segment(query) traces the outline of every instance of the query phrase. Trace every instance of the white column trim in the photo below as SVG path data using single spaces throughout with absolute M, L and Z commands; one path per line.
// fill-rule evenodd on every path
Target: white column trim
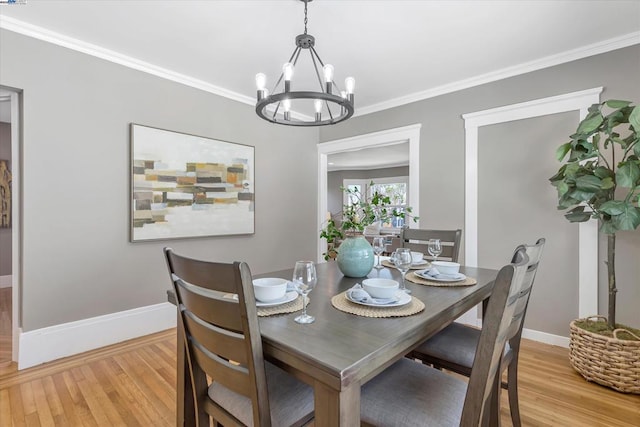
M 327 155 L 347 151 L 351 151 L 379 146 L 393 145 L 405 142 L 409 142 L 409 202 L 413 208 L 414 215 L 419 216 L 419 191 L 420 137 L 421 123 L 407 126 L 320 143 L 317 145 L 318 155 L 318 215 L 317 219 L 318 229 L 322 229 L 326 220 L 327 206 Z M 326 242 L 320 238 L 318 230 L 317 246 L 317 262 L 324 262 L 322 255 L 326 250 Z
M 482 126 L 570 111 L 580 111 L 580 120 L 586 116 L 588 107 L 599 102 L 603 87 L 591 89 L 530 101 L 462 115 L 465 122 L 465 227 L 466 234 L 465 255 L 465 264 L 477 267 L 478 257 L 478 189 L 477 185 L 478 173 L 478 128 Z M 596 314 L 598 310 L 598 229 L 596 220 L 579 224 L 579 317 Z

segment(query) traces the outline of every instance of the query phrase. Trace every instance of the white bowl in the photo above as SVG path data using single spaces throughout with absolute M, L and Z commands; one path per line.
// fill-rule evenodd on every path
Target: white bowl
M 459 272 L 460 264 L 455 262 L 441 261 L 434 261 L 430 264 L 437 269 L 440 273 L 450 275 L 454 275 Z
M 287 287 L 287 280 L 280 278 L 263 278 L 259 279 L 254 279 L 253 282 L 255 298 L 262 302 L 268 302 L 277 300 L 282 298 L 285 296 Z
M 370 295 L 375 298 L 381 298 L 388 299 L 394 297 L 399 288 L 399 284 L 396 280 L 377 278 L 370 279 L 366 279 L 362 281 L 362 285 L 364 290 Z
M 411 251 L 412 261 L 412 263 L 417 264 L 422 262 L 424 257 L 424 254 L 420 252 Z

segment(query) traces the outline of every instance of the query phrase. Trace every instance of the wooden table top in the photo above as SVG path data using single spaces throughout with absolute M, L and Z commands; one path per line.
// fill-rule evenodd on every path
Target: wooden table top
M 425 303 L 425 310 L 413 316 L 390 318 L 368 318 L 342 312 L 332 306 L 330 298 L 364 279 L 345 278 L 339 271 L 335 262 L 317 264 L 318 284 L 309 295 L 308 313 L 317 319 L 313 324 L 299 325 L 292 319 L 300 313 L 259 318 L 265 354 L 276 363 L 287 365 L 337 390 L 342 390 L 354 381 L 362 384 L 474 306 L 489 296 L 498 270 L 462 267 L 460 272 L 477 279 L 478 284 L 464 287 L 436 287 L 407 283 L 407 287 L 412 290 L 412 295 Z M 400 279 L 400 272 L 385 268 L 379 271 L 375 269 L 367 276 Z M 292 269 L 259 275 L 255 277 L 281 277 L 291 280 Z

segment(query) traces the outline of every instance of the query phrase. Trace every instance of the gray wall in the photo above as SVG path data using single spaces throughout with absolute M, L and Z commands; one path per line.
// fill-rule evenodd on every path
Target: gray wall
M 343 203 L 343 194 L 340 188 L 343 184 L 343 179 L 357 179 L 374 180 L 377 178 L 403 176 L 409 176 L 409 166 L 398 167 L 363 170 L 348 170 L 332 171 L 327 174 L 327 206 L 330 212 L 334 214 L 342 211 Z
M 7 276 L 12 274 L 12 228 L 0 228 L 0 276 Z M 0 159 L 11 161 L 11 124 L 9 123 L 0 122 Z
M 167 301 L 165 291 L 170 285 L 162 252 L 162 246 L 171 246 L 178 252 L 194 257 L 224 261 L 246 260 L 255 273 L 292 267 L 294 260 L 315 258 L 316 238 L 316 145 L 318 130 L 276 126 L 257 118 L 252 107 L 61 47 L 3 30 L 0 34 L 0 84 L 23 90 L 23 191 L 23 327 L 25 331 Z M 255 235 L 131 244 L 129 238 L 129 126 L 131 122 L 255 146 L 256 172 L 256 230 Z
M 420 204 L 421 228 L 464 228 L 464 127 L 463 114 L 600 86 L 604 86 L 603 99 L 628 99 L 640 104 L 640 45 L 629 47 L 495 82 L 351 119 L 341 127 L 325 127 L 320 130 L 321 141 L 329 141 L 422 122 L 420 160 Z M 544 214 L 524 224 L 523 228 L 534 231 L 525 240 L 532 241 L 543 229 L 548 244 L 534 292 L 526 327 L 555 334 L 568 335 L 567 320 L 576 315 L 575 284 L 556 280 L 545 286 L 541 275 L 554 276 L 553 261 L 559 254 L 571 263 L 575 258 L 577 224 L 563 224 L 574 233 L 568 243 L 544 223 L 555 214 L 564 222 L 563 215 L 555 210 L 555 201 L 548 199 L 548 193 L 553 190 L 548 183 L 549 162 L 545 161 L 544 167 L 540 169 L 535 182 L 528 182 L 519 191 L 527 192 L 530 185 L 539 198 L 546 198 L 547 204 L 535 208 L 544 210 Z M 618 321 L 640 325 L 637 309 L 640 304 L 640 230 L 618 233 L 617 261 L 618 287 Z M 516 133 L 514 127 L 504 126 L 495 133 L 496 138 L 517 142 L 532 131 L 539 136 L 541 131 L 532 120 Z M 507 261 L 513 249 L 525 236 L 504 231 L 495 236 L 502 250 L 501 259 Z M 501 168 L 501 147 L 491 145 L 482 148 L 479 155 L 488 157 L 488 162 L 483 167 Z M 544 137 L 551 147 L 559 145 L 569 139 L 565 128 L 559 131 L 550 127 Z M 600 262 L 600 313 L 606 314 L 606 268 Z M 486 229 L 480 229 L 480 259 L 487 255 Z M 606 237 L 600 236 L 600 261 L 606 259 Z M 538 168 L 536 161 L 520 158 L 522 168 Z M 513 194 L 497 188 L 504 204 L 508 204 Z M 483 208 L 481 203 L 479 215 L 487 215 L 491 206 Z M 480 196 L 489 189 L 480 181 Z M 526 139 L 531 144 L 537 144 L 537 138 Z M 494 220 L 490 220 L 483 222 L 487 228 Z M 480 138 L 492 135 L 480 133 Z

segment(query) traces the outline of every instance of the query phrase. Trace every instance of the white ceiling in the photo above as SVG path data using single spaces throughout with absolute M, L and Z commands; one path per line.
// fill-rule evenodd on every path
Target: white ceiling
M 598 0 L 424 1 L 384 1 L 316 0 L 309 3 L 308 32 L 316 37 L 316 48 L 323 61 L 334 65 L 337 83 L 342 87 L 345 76 L 356 77 L 356 115 L 375 111 L 620 47 L 640 43 L 640 0 Z M 221 1 L 75 0 L 28 0 L 26 5 L 0 5 L 0 27 L 37 37 L 172 78 L 250 104 L 255 102 L 255 73 L 265 72 L 271 88 L 294 48 L 294 37 L 303 32 L 304 4 L 298 0 Z M 301 84 L 294 76 L 294 84 Z

